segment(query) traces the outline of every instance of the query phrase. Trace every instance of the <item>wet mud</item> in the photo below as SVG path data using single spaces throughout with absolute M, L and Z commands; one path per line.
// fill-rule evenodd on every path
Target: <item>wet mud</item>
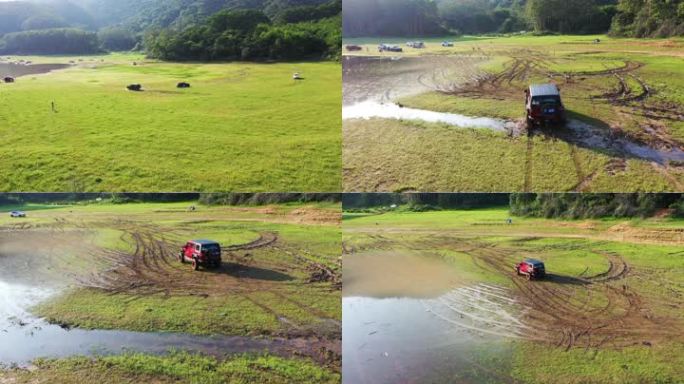
M 112 354 L 128 351 L 163 353 L 173 349 L 180 349 L 223 357 L 231 354 L 267 352 L 285 357 L 304 356 L 335 369 L 339 369 L 342 342 L 333 335 L 339 335 L 340 321 L 321 317 L 321 330 L 299 330 L 295 328 L 286 334 L 269 337 L 216 336 L 208 337 L 177 333 L 137 332 L 118 330 L 96 330 L 72 329 L 66 324 L 52 324 L 31 314 L 31 308 L 55 297 L 69 288 L 88 288 L 142 296 L 155 293 L 200 295 L 227 294 L 243 295 L 255 291 L 266 291 L 293 278 L 285 272 L 295 267 L 308 272 L 311 262 L 302 256 L 297 265 L 257 265 L 250 258 L 250 253 L 263 249 L 297 255 L 302 251 L 278 243 L 278 234 L 269 232 L 258 234 L 252 242 L 224 246 L 224 266 L 206 273 L 193 273 L 188 265 L 181 264 L 176 257 L 179 248 L 187 235 L 181 231 L 119 220 L 86 225 L 61 219 L 53 223 L 35 224 L 20 222 L 0 229 L 0 338 L 0 364 L 24 366 L 39 357 L 64 357 L 77 355 Z M 120 232 L 122 241 L 130 245 L 131 251 L 109 249 L 98 246 L 93 236 L 100 226 Z M 316 311 L 313 307 L 299 303 L 305 311 Z
M 68 68 L 72 65 L 66 64 L 31 64 L 7 62 L 0 61 L 0 77 L 21 77 L 33 75 L 46 74 L 55 71 Z

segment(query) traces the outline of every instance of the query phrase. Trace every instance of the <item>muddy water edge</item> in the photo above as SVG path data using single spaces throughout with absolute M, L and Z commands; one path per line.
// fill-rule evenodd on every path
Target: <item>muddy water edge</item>
M 309 357 L 323 364 L 327 363 L 321 350 L 339 350 L 339 343 L 313 338 L 268 338 L 218 335 L 212 336 L 200 336 L 178 333 L 152 332 L 138 332 L 119 330 L 101 330 L 73 329 L 38 318 L 30 312 L 33 307 L 54 298 L 65 291 L 77 287 L 77 277 L 69 266 L 73 263 L 73 256 L 78 257 L 79 247 L 68 245 L 88 243 L 90 231 L 61 232 L 57 234 L 50 231 L 0 232 L 0 333 L 0 367 L 28 367 L 36 358 L 63 358 L 73 356 L 107 355 L 128 352 L 163 354 L 173 350 L 184 350 L 195 353 L 200 353 L 220 358 L 235 354 L 265 352 L 287 358 L 297 355 Z
M 511 342 L 518 332 L 515 319 L 507 307 L 510 302 L 501 288 L 490 286 L 484 287 L 458 280 L 458 271 L 453 265 L 433 255 L 404 251 L 365 252 L 346 256 L 344 266 L 345 284 L 343 291 L 343 383 L 398 383 L 428 382 L 432 383 L 513 382 L 508 373 Z

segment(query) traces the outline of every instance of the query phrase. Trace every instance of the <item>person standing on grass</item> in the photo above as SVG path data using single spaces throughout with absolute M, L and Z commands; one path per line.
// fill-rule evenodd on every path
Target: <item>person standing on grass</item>
M 53 100 L 51 103 L 51 108 L 53 113 L 54 113 L 58 112 L 56 110 L 55 102 Z

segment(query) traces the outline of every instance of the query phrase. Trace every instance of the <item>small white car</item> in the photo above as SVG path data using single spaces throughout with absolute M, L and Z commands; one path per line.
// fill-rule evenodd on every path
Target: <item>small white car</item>
M 454 45 L 454 43 L 452 42 L 445 41 L 441 43 L 442 47 L 453 47 Z
M 300 74 L 298 73 L 294 73 L 293 75 L 293 79 L 296 80 L 302 80 L 302 78 Z
M 21 218 L 26 217 L 26 213 L 21 211 L 12 211 L 10 214 L 11 217 L 16 218 Z

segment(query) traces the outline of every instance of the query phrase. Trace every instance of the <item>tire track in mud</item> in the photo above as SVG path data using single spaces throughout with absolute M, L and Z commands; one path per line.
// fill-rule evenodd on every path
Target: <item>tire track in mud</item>
M 567 349 L 578 347 L 585 348 L 600 348 L 606 346 L 617 348 L 682 338 L 681 324 L 672 319 L 655 316 L 639 293 L 630 287 L 629 282 L 633 272 L 632 268 L 618 253 L 593 250 L 595 254 L 605 257 L 608 263 L 607 270 L 591 277 L 576 277 L 548 274 L 546 279 L 531 282 L 514 275 L 513 260 L 520 250 L 480 243 L 475 240 L 444 238 L 423 242 L 423 247 L 443 247 L 469 255 L 479 267 L 505 276 L 513 286 L 511 297 L 519 303 L 520 313 L 525 325 L 534 329 L 536 333 L 522 332 L 521 337 L 551 344 Z M 511 330 L 511 337 L 515 337 L 516 330 Z
M 263 312 L 272 314 L 284 327 L 275 331 L 270 341 L 263 341 L 264 349 L 285 357 L 296 356 L 308 357 L 335 370 L 340 370 L 341 344 L 339 340 L 339 322 L 316 308 L 288 297 L 286 292 L 277 291 L 284 285 L 273 281 L 258 281 L 235 274 L 225 266 L 218 272 L 196 273 L 187 266 L 180 264 L 175 256 L 179 244 L 183 244 L 188 234 L 183 231 L 169 230 L 155 226 L 121 221 L 82 225 L 64 220 L 57 220 L 53 223 L 39 226 L 31 225 L 13 225 L 0 231 L 27 231 L 45 238 L 61 240 L 56 249 L 52 249 L 49 257 L 60 264 L 69 265 L 62 260 L 61 244 L 73 243 L 72 238 L 64 239 L 64 233 L 71 230 L 65 227 L 90 228 L 101 227 L 120 231 L 119 239 L 130 246 L 130 251 L 100 247 L 86 237 L 77 243 L 85 259 L 92 263 L 92 272 L 71 276 L 70 283 L 76 282 L 81 287 L 101 290 L 109 294 L 124 293 L 130 302 L 151 294 L 208 296 L 215 293 L 241 296 L 251 302 Z M 302 325 L 278 313 L 275 307 L 269 307 L 268 302 L 262 303 L 249 295 L 262 292 L 287 302 L 293 309 L 317 316 L 320 321 Z M 231 252 L 261 249 L 270 252 L 279 239 L 277 233 L 264 232 L 259 234 L 259 238 L 249 243 L 227 246 Z M 291 267 L 282 263 L 281 268 Z
M 534 135 L 530 129 L 528 132 L 526 150 L 526 154 L 525 169 L 523 191 L 526 192 L 530 192 L 531 188 L 531 179 L 532 173 L 533 159 L 534 141 L 533 137 Z
M 83 286 L 101 289 L 113 293 L 151 294 L 158 293 L 172 294 L 191 291 L 198 295 L 208 295 L 217 293 L 247 291 L 272 285 L 267 282 L 242 281 L 236 277 L 232 277 L 227 265 L 223 265 L 219 270 L 202 273 L 192 273 L 188 267 L 178 261 L 176 244 L 184 243 L 179 239 L 173 239 L 171 244 L 165 236 L 159 237 L 157 228 L 123 226 L 119 229 L 123 231 L 123 237 L 130 242 L 134 249 L 131 253 L 120 251 L 104 249 L 97 250 L 98 255 L 113 266 L 104 273 L 100 273 L 80 282 Z M 259 238 L 249 243 L 227 246 L 223 249 L 226 253 L 270 247 L 278 240 L 277 234 L 268 232 L 260 233 Z
M 573 189 L 573 190 L 577 192 L 581 192 L 585 191 L 588 187 L 591 181 L 592 177 L 585 176 L 585 175 L 582 169 L 581 158 L 580 160 L 579 155 L 577 152 L 577 148 L 571 143 L 567 143 L 569 150 L 570 156 L 574 166 L 577 179 L 577 183 Z

